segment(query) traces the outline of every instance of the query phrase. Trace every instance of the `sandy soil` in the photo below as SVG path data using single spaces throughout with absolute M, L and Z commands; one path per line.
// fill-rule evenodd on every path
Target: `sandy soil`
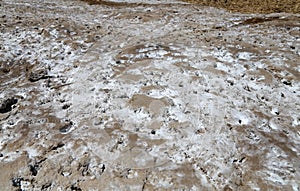
M 130 1 L 100 2 L 94 4 L 73 0 L 0 0 L 0 188 L 5 191 L 18 190 L 202 190 L 288 190 L 299 191 L 300 179 L 300 82 L 300 45 L 300 16 L 292 13 L 250 14 L 231 13 L 224 10 L 181 2 L 156 0 L 145 2 L 134 0 Z
M 276 0 L 186 0 L 184 1 L 202 5 L 211 6 L 222 8 L 224 8 L 228 10 L 233 12 L 254 13 L 277 13 L 281 12 L 292 13 L 300 13 L 300 1 L 298 0 L 286 0 L 282 1 Z

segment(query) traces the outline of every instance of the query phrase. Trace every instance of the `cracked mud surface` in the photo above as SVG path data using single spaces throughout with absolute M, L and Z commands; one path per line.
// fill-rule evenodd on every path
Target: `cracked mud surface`
M 1 0 L 0 7 L 0 186 L 3 190 L 193 190 L 290 190 L 299 191 L 300 177 L 300 111 L 299 94 L 300 26 L 300 16 L 296 14 L 240 14 L 212 8 L 172 1 L 143 3 L 138 2 L 90 4 L 80 1 Z

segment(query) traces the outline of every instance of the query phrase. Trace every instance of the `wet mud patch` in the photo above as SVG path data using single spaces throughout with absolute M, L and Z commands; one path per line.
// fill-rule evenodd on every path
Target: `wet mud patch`
M 144 108 L 148 110 L 152 113 L 157 113 L 155 112 L 161 113 L 169 104 L 168 100 L 165 98 L 159 98 L 161 99 L 154 98 L 141 94 L 136 94 L 129 100 L 129 104 L 135 109 Z

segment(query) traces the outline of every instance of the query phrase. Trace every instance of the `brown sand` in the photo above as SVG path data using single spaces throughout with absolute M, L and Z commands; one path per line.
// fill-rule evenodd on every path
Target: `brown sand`
M 277 0 L 184 0 L 184 1 L 203 5 L 216 7 L 220 8 L 224 8 L 228 10 L 233 12 L 252 13 L 277 13 L 281 12 L 294 13 L 300 13 L 300 1 L 298 0 L 287 0 L 283 1 Z
M 226 9 L 232 12 L 251 13 L 278 13 L 282 12 L 291 13 L 300 13 L 300 0 L 287 0 L 283 1 L 277 0 L 183 0 L 183 1 L 202 5 L 215 7 L 222 8 Z M 101 4 L 109 6 L 127 6 L 128 3 L 117 2 L 113 2 L 101 0 L 82 0 L 88 2 L 92 4 Z

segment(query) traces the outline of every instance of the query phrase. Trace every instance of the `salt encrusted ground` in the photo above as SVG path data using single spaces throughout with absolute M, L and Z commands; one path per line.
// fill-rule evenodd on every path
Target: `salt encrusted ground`
M 290 190 L 299 191 L 300 177 L 300 115 L 299 94 L 300 64 L 300 15 L 290 14 L 251 15 L 231 13 L 222 10 L 170 1 L 162 5 L 160 1 L 129 4 L 122 3 L 90 5 L 82 1 L 60 0 L 47 1 L 39 0 L 1 0 L 0 5 L 0 99 L 0 186 L 1 190 Z

